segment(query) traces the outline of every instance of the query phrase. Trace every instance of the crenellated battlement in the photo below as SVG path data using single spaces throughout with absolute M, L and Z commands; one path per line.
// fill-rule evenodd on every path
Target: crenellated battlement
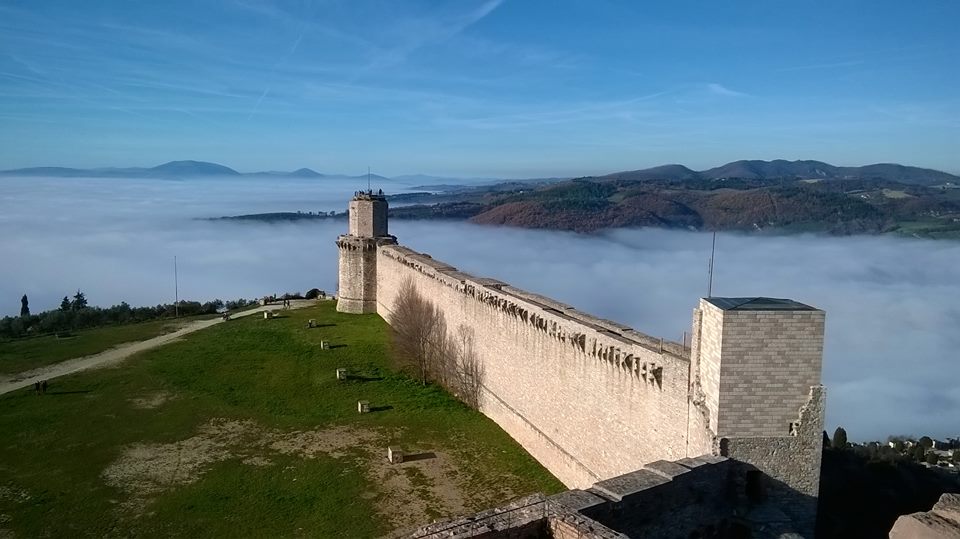
M 350 236 L 340 236 L 335 243 L 339 249 L 350 251 L 376 251 L 380 242 L 378 239 L 372 238 L 361 238 Z
M 515 288 L 495 279 L 475 277 L 426 255 L 400 245 L 381 247 L 379 255 L 388 257 L 481 303 L 516 318 L 550 337 L 568 345 L 577 352 L 612 364 L 649 382 L 662 385 L 662 368 L 654 361 L 642 361 L 632 349 L 640 346 L 646 351 L 688 361 L 690 352 L 683 344 L 646 335 L 629 327 L 588 315 L 570 306 Z

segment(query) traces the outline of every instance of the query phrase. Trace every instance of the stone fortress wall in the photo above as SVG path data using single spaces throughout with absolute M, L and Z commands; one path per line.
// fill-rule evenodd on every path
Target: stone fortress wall
M 402 246 L 382 246 L 377 253 L 377 312 L 388 321 L 396 294 L 405 280 L 412 279 L 419 292 L 441 308 L 450 329 L 463 325 L 472 329 L 477 353 L 485 367 L 481 410 L 494 420 L 569 487 L 585 487 L 603 479 L 638 469 L 644 463 L 662 459 L 674 460 L 686 456 L 688 354 L 677 343 L 665 343 L 661 352 L 659 340 L 647 337 L 612 322 L 597 319 L 557 302 L 519 290 L 497 281 L 473 277 Z M 698 455 L 710 448 L 698 447 L 689 450 Z
M 376 312 L 389 322 L 396 295 L 405 281 L 412 281 L 420 293 L 440 308 L 451 332 L 462 326 L 472 331 L 475 350 L 485 369 L 480 408 L 568 487 L 583 488 L 639 470 L 647 463 L 705 456 L 724 456 L 749 465 L 768 476 L 771 492 L 783 498 L 786 510 L 804 528 L 812 528 L 819 478 L 824 393 L 820 381 L 824 312 L 799 303 L 767 298 L 703 298 L 694 311 L 691 347 L 655 338 L 618 323 L 593 317 L 572 307 L 489 278 L 476 277 L 396 243 L 386 230 L 386 200 L 365 192 L 351 201 L 350 234 L 340 237 L 340 288 L 338 309 L 347 312 Z

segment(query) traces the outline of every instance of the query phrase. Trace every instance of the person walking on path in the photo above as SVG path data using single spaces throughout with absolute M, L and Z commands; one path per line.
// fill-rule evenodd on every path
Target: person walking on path
M 38 381 L 34 383 L 34 390 L 36 395 L 39 395 L 41 391 L 41 385 L 39 381 Z
M 45 394 L 48 386 L 48 384 L 47 380 L 43 380 L 40 384 L 42 394 Z

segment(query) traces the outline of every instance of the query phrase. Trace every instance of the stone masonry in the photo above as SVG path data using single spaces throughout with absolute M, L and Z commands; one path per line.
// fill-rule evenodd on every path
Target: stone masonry
M 938 501 L 930 511 L 900 516 L 895 523 L 889 535 L 891 539 L 960 539 L 960 493 L 947 493 L 942 495 Z
M 548 497 L 538 494 L 518 499 L 504 505 L 469 516 L 434 523 L 422 527 L 409 536 L 413 539 L 624 539 L 631 537 L 660 538 L 729 538 L 748 537 L 759 539 L 796 537 L 797 529 L 789 517 L 768 501 L 751 498 L 739 480 L 753 471 L 751 466 L 729 459 L 705 455 L 698 458 L 686 458 L 675 462 L 657 461 L 633 472 L 602 481 L 585 490 L 574 489 Z
M 340 261 L 338 311 L 356 313 L 376 312 L 389 322 L 397 291 L 409 281 L 444 314 L 450 332 L 463 327 L 473 334 L 476 352 L 485 369 L 480 408 L 558 478 L 571 488 L 585 488 L 639 470 L 648 463 L 720 455 L 750 466 L 765 478 L 764 491 L 783 503 L 783 510 L 804 534 L 812 532 L 818 487 L 824 391 L 820 383 L 824 312 L 793 301 L 767 298 L 704 298 L 694 311 L 691 347 L 646 335 L 622 324 L 594 317 L 569 306 L 493 279 L 476 277 L 399 244 L 387 232 L 385 197 L 361 192 L 350 203 L 350 233 L 339 237 Z
M 377 276 L 376 254 L 378 246 L 396 243 L 396 238 L 388 234 L 387 219 L 387 204 L 385 196 L 368 191 L 356 193 L 349 206 L 349 225 L 348 234 L 339 236 L 336 243 L 339 250 L 339 285 L 337 311 L 358 314 L 376 312 Z

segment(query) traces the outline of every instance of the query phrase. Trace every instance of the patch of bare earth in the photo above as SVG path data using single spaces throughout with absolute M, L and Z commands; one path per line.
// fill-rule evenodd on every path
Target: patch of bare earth
M 471 512 L 471 507 L 457 478 L 458 472 L 456 464 L 443 452 L 430 452 L 428 456 L 413 455 L 414 460 L 392 465 L 385 458 L 373 459 L 368 474 L 381 489 L 381 495 L 376 506 L 379 513 L 391 523 L 396 531 L 388 537 L 401 537 L 407 535 L 416 528 L 439 518 L 448 518 Z
M 0 500 L 8 501 L 20 504 L 29 502 L 33 497 L 25 490 L 7 486 L 0 486 Z M 12 530 L 1 527 L 8 524 L 14 519 L 11 515 L 4 513 L 0 513 L 0 539 L 13 539 L 15 535 Z
M 175 397 L 172 393 L 165 391 L 156 391 L 140 397 L 131 399 L 129 401 L 134 408 L 143 409 L 154 409 L 171 400 Z
M 25 503 L 31 500 L 32 496 L 26 490 L 5 486 L 0 486 L 0 500 L 5 500 L 20 503 Z
M 195 482 L 216 463 L 235 458 L 249 466 L 271 466 L 270 454 L 296 456 L 307 459 L 323 456 L 339 459 L 352 459 L 364 471 L 375 490 L 360 495 L 373 501 L 377 511 L 395 530 L 409 530 L 434 520 L 464 514 L 477 509 L 477 499 L 467 497 L 455 460 L 443 452 L 415 454 L 405 463 L 390 464 L 386 457 L 387 435 L 383 432 L 340 426 L 317 430 L 285 432 L 265 428 L 251 421 L 215 419 L 202 426 L 191 438 L 167 444 L 137 444 L 127 447 L 121 456 L 104 470 L 102 475 L 106 483 L 123 491 L 127 496 L 118 504 L 123 511 L 135 515 L 142 514 L 151 499 L 169 490 Z
M 243 464 L 261 467 L 270 466 L 274 465 L 272 461 L 264 457 L 258 456 L 253 456 L 244 459 L 241 461 Z
M 275 436 L 268 445 L 271 449 L 285 455 L 295 455 L 307 458 L 314 458 L 318 453 L 335 458 L 341 458 L 346 456 L 346 450 L 367 446 L 380 440 L 381 436 L 374 432 L 347 427 L 339 426 L 322 430 L 300 431 Z
M 128 497 L 121 505 L 126 509 L 140 512 L 151 498 L 171 488 L 192 483 L 212 464 L 234 457 L 234 446 L 239 446 L 244 439 L 256 436 L 258 428 L 253 422 L 216 419 L 203 426 L 195 436 L 181 441 L 168 444 L 136 444 L 130 447 L 102 473 L 106 483 L 127 492 Z

